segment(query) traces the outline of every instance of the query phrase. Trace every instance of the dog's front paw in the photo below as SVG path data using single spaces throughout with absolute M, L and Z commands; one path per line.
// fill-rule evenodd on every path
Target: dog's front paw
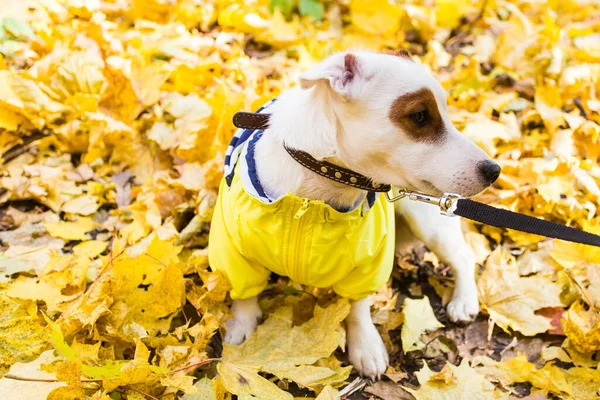
M 479 305 L 476 293 L 470 294 L 455 295 L 454 297 L 447 306 L 447 313 L 451 321 L 456 322 L 470 322 L 476 317 L 479 311 Z
M 259 319 L 262 318 L 262 312 L 255 298 L 242 300 L 235 300 L 232 308 L 234 313 L 234 317 L 226 322 L 227 331 L 224 339 L 226 343 L 237 345 L 245 341 L 256 329 Z
M 353 322 L 347 321 L 347 328 L 348 352 L 349 361 L 360 374 L 361 376 L 370 378 L 372 380 L 380 379 L 382 374 L 386 371 L 389 360 L 387 351 L 379 333 L 371 321 L 362 323 Z

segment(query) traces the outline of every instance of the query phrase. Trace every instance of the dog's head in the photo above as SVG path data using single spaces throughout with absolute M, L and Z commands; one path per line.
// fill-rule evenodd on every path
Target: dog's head
M 332 143 L 336 144 L 333 154 L 351 168 L 377 181 L 433 194 L 451 192 L 466 196 L 471 196 L 485 189 L 498 178 L 500 167 L 455 128 L 449 118 L 446 107 L 446 93 L 442 87 L 424 67 L 411 60 L 407 54 L 392 55 L 388 54 L 356 52 L 335 54 L 320 64 L 300 75 L 301 88 L 313 90 L 315 96 L 322 96 L 332 108 L 337 128 Z

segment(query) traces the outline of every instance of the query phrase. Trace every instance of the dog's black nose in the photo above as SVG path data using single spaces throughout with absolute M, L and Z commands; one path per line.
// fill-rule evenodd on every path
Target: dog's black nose
M 483 161 L 478 163 L 479 172 L 482 176 L 487 184 L 491 184 L 497 180 L 500 174 L 501 168 L 498 164 L 493 161 L 489 160 Z

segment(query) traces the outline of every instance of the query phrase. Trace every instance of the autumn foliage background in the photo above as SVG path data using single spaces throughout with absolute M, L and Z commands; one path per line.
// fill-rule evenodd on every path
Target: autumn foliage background
M 253 337 L 241 346 L 224 346 L 220 338 L 230 314 L 226 280 L 208 268 L 207 245 L 212 211 L 222 173 L 223 154 L 234 131 L 231 116 L 239 110 L 253 110 L 295 83 L 297 74 L 338 49 L 365 48 L 375 50 L 406 49 L 438 78 L 449 92 L 450 115 L 456 126 L 502 164 L 502 175 L 495 186 L 477 197 L 482 202 L 599 233 L 600 168 L 600 5 L 593 0 L 499 1 L 275 0 L 238 1 L 170 0 L 96 1 L 90 0 L 3 0 L 0 4 L 0 334 L 0 395 L 1 399 L 232 399 L 291 399 L 295 396 L 400 399 L 600 399 L 600 313 L 600 249 L 464 222 L 465 236 L 477 255 L 481 313 L 473 324 L 458 327 L 447 320 L 444 308 L 452 292 L 451 272 L 420 244 L 410 244 L 398 250 L 398 264 L 388 285 L 375 296 L 373 314 L 392 358 L 383 382 L 371 385 L 357 377 L 345 360 L 343 320 L 350 306 L 327 291 L 300 286 L 275 277 L 260 302 L 268 318 Z

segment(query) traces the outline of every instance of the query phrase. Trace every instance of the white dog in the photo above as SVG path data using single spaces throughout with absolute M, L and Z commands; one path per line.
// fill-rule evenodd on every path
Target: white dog
M 246 173 L 240 178 L 244 186 L 257 201 L 272 201 L 292 195 L 312 201 L 321 201 L 335 210 L 348 211 L 364 205 L 365 191 L 326 178 L 308 169 L 292 158 L 286 148 L 301 150 L 318 160 L 324 160 L 380 182 L 436 195 L 449 192 L 470 196 L 482 191 L 497 179 L 501 169 L 482 150 L 468 140 L 452 125 L 446 110 L 446 94 L 440 84 L 422 67 L 404 54 L 395 55 L 363 52 L 335 54 L 300 76 L 300 85 L 285 92 L 263 112 L 270 113 L 269 126 L 263 135 L 249 141 L 254 153 L 250 160 L 247 150 L 231 147 L 227 161 L 232 162 L 231 157 L 241 160 L 256 176 Z M 456 279 L 454 295 L 447 308 L 451 321 L 468 321 L 477 315 L 479 307 L 474 276 L 475 259 L 462 234 L 459 219 L 441 216 L 435 206 L 402 200 L 395 204 L 396 214 L 404 219 L 414 234 L 452 268 Z M 240 275 L 245 273 L 219 264 L 223 254 L 240 253 L 239 260 L 252 260 L 253 256 L 242 253 L 246 250 L 221 244 L 220 235 L 229 225 L 239 223 L 243 213 L 228 221 L 232 208 L 221 204 L 215 214 L 216 221 L 211 229 L 210 261 L 213 268 L 222 269 L 231 280 L 245 280 L 246 286 L 258 289 L 233 298 L 233 318 L 227 324 L 228 329 L 225 339 L 228 343 L 239 344 L 255 330 L 261 314 L 256 295 L 266 284 L 269 270 L 249 271 L 262 277 L 256 279 Z M 386 369 L 388 362 L 387 351 L 371 319 L 369 297 L 353 301 L 346 323 L 349 361 L 364 376 L 377 379 Z M 225 174 L 231 174 L 236 165 L 226 165 Z M 251 187 L 258 179 L 261 185 L 258 192 Z M 303 215 L 301 209 L 294 217 Z M 276 225 L 272 218 L 267 223 Z M 228 190 L 223 184 L 220 191 Z

